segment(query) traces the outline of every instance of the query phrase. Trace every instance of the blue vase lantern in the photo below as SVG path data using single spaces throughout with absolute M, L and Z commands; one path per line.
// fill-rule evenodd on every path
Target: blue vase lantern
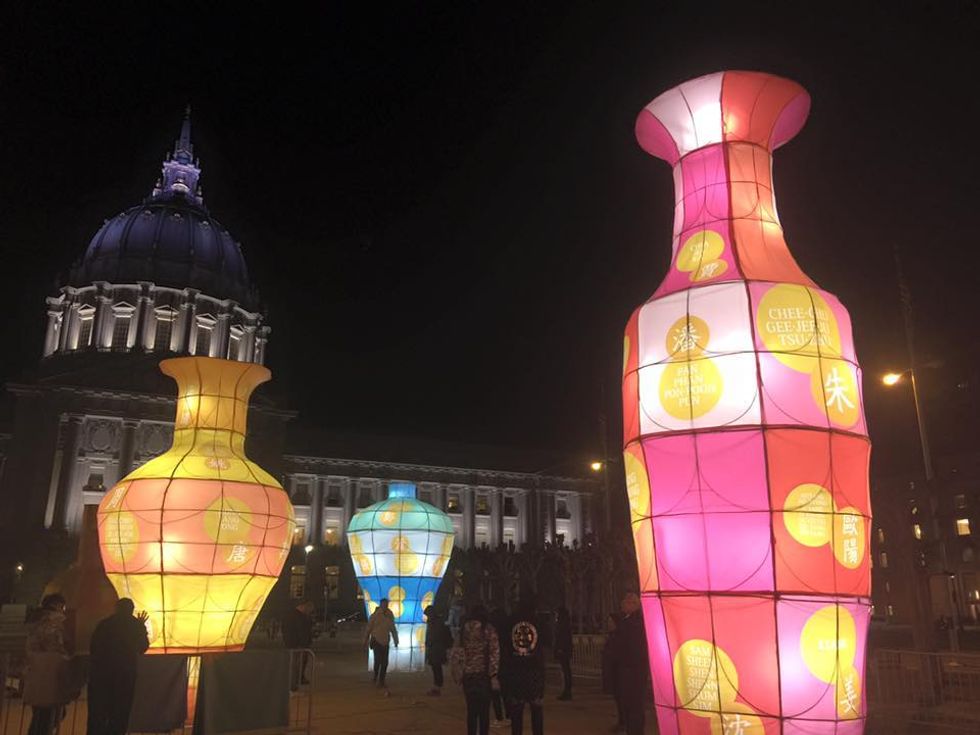
M 432 604 L 451 556 L 455 534 L 450 518 L 442 511 L 416 498 L 416 486 L 411 483 L 390 483 L 387 499 L 364 508 L 354 514 L 347 530 L 348 543 L 354 567 L 363 595 L 367 616 L 372 615 L 382 598 L 387 598 L 397 626 L 400 646 L 390 650 L 389 670 L 416 670 L 424 667 L 425 624 L 423 610 Z

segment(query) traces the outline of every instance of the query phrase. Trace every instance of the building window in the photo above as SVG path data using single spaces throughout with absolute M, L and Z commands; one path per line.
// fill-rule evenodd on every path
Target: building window
M 516 498 L 512 496 L 505 496 L 504 501 L 504 508 L 503 510 L 504 516 L 515 517 L 518 515 L 518 508 Z
M 176 318 L 176 312 L 170 309 L 164 308 L 155 310 L 155 325 L 154 340 L 152 349 L 159 351 L 171 351 L 171 343 L 173 328 Z
M 303 546 L 305 541 L 306 534 L 305 527 L 297 525 L 294 529 L 293 533 L 292 542 L 292 546 Z
M 568 506 L 567 500 L 562 498 L 556 501 L 556 518 L 561 519 L 570 519 L 571 515 Z
M 966 508 L 967 504 L 966 497 L 964 494 L 958 494 L 954 496 L 954 504 L 955 508 L 959 509 Z
M 198 317 L 196 324 L 195 345 L 194 354 L 200 356 L 209 356 L 211 348 L 214 325 L 214 320 L 207 317 Z
M 958 536 L 967 536 L 971 535 L 970 519 L 966 518 L 956 519 L 956 530 Z
M 962 549 L 961 555 L 963 562 L 970 563 L 974 562 L 975 558 L 975 551 L 972 546 L 968 546 Z
M 879 557 L 880 566 L 883 568 L 888 568 L 888 558 L 886 552 L 880 552 Z
M 475 511 L 477 515 L 489 515 L 490 511 L 490 502 L 489 495 L 480 493 L 476 497 L 476 509 Z
M 361 487 L 358 491 L 357 509 L 361 509 L 370 506 L 374 501 L 372 492 L 370 488 L 365 488 Z
M 306 570 L 304 565 L 292 565 L 290 572 L 290 598 L 298 600 L 305 598 L 305 574 Z
M 877 534 L 878 542 L 883 544 L 884 542 L 885 544 L 885 533 L 883 529 L 882 528 L 878 528 L 877 530 Z
M 88 348 L 91 342 L 94 320 L 94 309 L 90 307 L 78 310 L 78 332 L 76 345 L 76 349 L 83 349 Z
M 913 524 L 913 533 L 914 537 L 918 540 L 922 540 L 922 530 L 920 524 L 916 523 L 917 524 Z
M 132 320 L 132 313 L 128 311 L 117 311 L 114 316 L 112 337 L 111 342 L 111 347 L 118 350 L 123 349 L 127 349 L 130 347 L 129 340 L 130 331 Z
M 888 617 L 894 617 L 895 613 L 895 609 L 894 609 L 893 605 L 889 604 L 887 607 L 887 613 Z
M 448 493 L 447 499 L 446 512 L 453 513 L 460 513 L 460 502 L 459 493 Z
M 325 587 L 324 594 L 326 600 L 339 600 L 340 576 L 340 566 L 325 566 Z
M 240 327 L 232 327 L 229 332 L 229 339 L 227 359 L 232 360 L 240 360 L 241 357 L 240 353 L 243 333 Z
M 335 546 L 339 545 L 340 539 L 340 535 L 335 527 L 327 527 L 324 531 L 323 543 L 327 546 Z
M 333 486 L 328 486 L 325 504 L 328 507 L 339 507 L 342 505 L 342 501 L 340 488 Z
M 105 492 L 104 479 L 102 471 L 91 473 L 82 491 L 93 492 Z

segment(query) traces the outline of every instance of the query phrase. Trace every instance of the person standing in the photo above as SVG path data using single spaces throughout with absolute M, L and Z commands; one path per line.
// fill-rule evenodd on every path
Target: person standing
M 295 608 L 287 613 L 282 623 L 283 646 L 291 651 L 291 691 L 297 691 L 300 685 L 308 684 L 305 649 L 311 649 L 313 641 L 313 620 L 312 615 L 314 608 L 313 603 L 307 599 L 298 604 Z
M 447 660 L 448 651 L 452 646 L 452 634 L 441 611 L 430 605 L 423 610 L 426 618 L 425 649 L 425 661 L 431 667 L 433 674 L 433 686 L 427 693 L 431 696 L 440 696 L 444 682 L 443 666 Z
M 67 673 L 68 655 L 65 643 L 66 600 L 60 593 L 44 596 L 39 613 L 29 627 L 26 643 L 27 656 L 25 673 L 24 702 L 32 706 L 32 716 L 27 735 L 51 735 L 64 715 L 64 706 L 69 698 L 65 691 L 65 677 Z
M 90 668 L 88 688 L 88 735 L 123 735 L 127 732 L 130 713 L 132 707 L 139 659 L 149 646 L 146 624 L 148 616 L 145 611 L 134 617 L 134 604 L 131 599 L 122 598 L 117 601 L 115 613 L 99 622 L 93 633 L 90 644 Z
M 389 602 L 387 598 L 382 598 L 368 621 L 365 637 L 365 644 L 369 646 L 374 655 L 373 676 L 374 683 L 383 690 L 386 697 L 391 695 L 386 685 L 386 677 L 389 655 L 389 646 L 392 641 L 397 649 L 399 642 L 393 613 L 389 610 Z
M 510 708 L 511 735 L 523 735 L 523 714 L 525 705 L 529 705 L 533 735 L 543 735 L 543 703 L 545 676 L 545 662 L 540 632 L 533 603 L 524 601 L 510 623 L 510 629 L 504 646 Z
M 644 624 L 639 596 L 635 593 L 627 593 L 621 603 L 621 614 L 617 620 L 615 630 L 610 639 L 612 672 L 620 719 L 627 735 L 642 735 L 645 725 L 644 695 L 647 690 L 648 669 L 646 655 L 647 650 Z
M 499 652 L 501 663 L 501 668 L 498 676 L 499 686 L 491 690 L 491 703 L 494 716 L 494 720 L 491 726 L 495 728 L 504 727 L 506 723 L 505 717 L 509 717 L 509 694 L 507 686 L 508 681 L 506 672 L 503 668 L 505 661 L 505 653 L 503 649 L 506 634 L 509 628 L 509 620 L 506 610 L 501 607 L 494 607 L 488 617 L 489 623 L 497 632 L 500 645 Z
M 488 735 L 490 723 L 490 701 L 492 689 L 499 688 L 500 647 L 498 633 L 488 622 L 485 609 L 479 605 L 472 607 L 460 632 L 460 645 L 453 650 L 453 678 L 462 685 L 467 707 L 467 735 Z
M 563 689 L 558 699 L 564 701 L 572 700 L 572 682 L 571 661 L 573 640 L 570 614 L 567 608 L 563 605 L 558 608 L 556 618 L 554 653 L 562 671 L 563 679 Z

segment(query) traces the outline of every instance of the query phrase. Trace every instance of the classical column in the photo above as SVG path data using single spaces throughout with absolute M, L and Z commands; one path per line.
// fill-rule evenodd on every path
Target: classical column
M 59 351 L 65 351 L 71 348 L 73 336 L 77 332 L 78 326 L 78 312 L 79 306 L 77 302 L 71 301 L 67 305 L 63 315 L 62 324 L 59 337 L 58 348 Z
M 490 499 L 491 523 L 490 544 L 492 548 L 496 548 L 503 542 L 503 514 L 504 494 L 502 489 L 498 488 L 494 488 L 491 492 Z
M 136 444 L 136 433 L 140 423 L 137 419 L 123 419 L 122 424 L 122 433 L 120 445 L 119 464 L 119 479 L 123 478 L 133 470 Z
M 107 282 L 96 282 L 97 292 L 93 328 L 92 344 L 94 344 L 97 350 L 104 350 L 110 347 L 112 332 L 110 317 L 112 313 L 112 301 L 111 296 L 106 294 Z
M 355 511 L 355 497 L 357 489 L 356 481 L 349 478 L 345 478 L 343 487 L 341 489 L 344 515 L 342 532 L 343 536 L 343 543 L 346 547 L 347 543 L 346 529 L 352 518 Z
M 266 353 L 266 348 L 268 340 L 268 336 L 271 331 L 271 328 L 267 326 L 263 326 L 257 329 L 254 362 L 261 365 L 264 364 Z
M 530 516 L 528 498 L 529 498 L 528 491 L 523 490 L 516 496 L 516 501 L 518 512 L 518 517 L 516 539 L 515 544 L 518 549 L 524 544 L 530 542 L 529 535 L 529 514 Z
M 465 544 L 464 548 L 468 549 L 473 547 L 475 540 L 475 524 L 474 489 L 470 487 L 464 487 L 461 489 L 463 509 L 463 535 Z
M 193 289 L 187 289 L 183 292 L 178 319 L 178 328 L 180 335 L 177 352 L 190 353 L 192 336 L 194 331 L 193 326 L 196 320 L 196 303 L 197 291 Z
M 539 518 L 541 522 L 540 528 L 545 540 L 554 543 L 556 538 L 555 497 L 554 492 L 549 490 L 539 492 L 540 513 Z
M 243 328 L 242 345 L 241 360 L 244 362 L 254 362 L 256 338 L 255 336 L 256 330 L 256 325 L 245 325 Z
M 60 299 L 53 297 L 48 297 L 46 301 L 47 305 L 47 325 L 46 329 L 43 356 L 48 356 L 58 350 L 61 334 L 64 330 L 62 326 L 65 322 L 61 319 L 61 315 L 66 312 L 64 302 Z
M 585 522 L 583 508 L 585 498 L 582 494 L 577 493 L 570 495 L 570 508 L 572 515 L 572 526 L 575 537 L 581 545 L 585 535 Z
M 52 527 L 58 530 L 67 530 L 69 523 L 69 512 L 73 504 L 74 478 L 81 435 L 81 427 L 85 417 L 77 414 L 69 414 L 63 419 L 66 421 L 63 450 L 53 517 Z
M 150 351 L 155 335 L 155 320 L 152 313 L 155 305 L 155 285 L 150 282 L 139 282 L 140 291 L 139 302 L 137 306 L 137 323 L 135 333 L 135 347 L 140 351 Z
M 323 544 L 323 528 L 324 500 L 323 483 L 326 481 L 313 475 L 312 482 L 312 487 L 310 505 L 310 524 L 311 530 L 309 541 L 315 545 Z

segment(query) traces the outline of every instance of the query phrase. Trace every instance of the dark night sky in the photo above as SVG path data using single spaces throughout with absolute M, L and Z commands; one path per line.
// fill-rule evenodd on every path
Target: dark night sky
M 813 95 L 813 112 L 803 132 L 776 155 L 777 199 L 790 247 L 806 272 L 850 307 L 860 357 L 869 377 L 906 362 L 892 248 L 905 254 L 923 357 L 943 364 L 924 373 L 937 441 L 944 448 L 967 446 L 977 437 L 978 384 L 977 144 L 978 3 L 885 4 L 877 12 L 824 2 L 787 12 L 787 3 L 514 3 L 454 3 L 338 6 L 302 17 L 281 3 L 231 5 L 204 18 L 187 4 L 146 4 L 140 10 L 79 12 L 67 4 L 7 12 L 0 82 L 0 241 L 5 257 L 0 272 L 2 379 L 16 378 L 35 366 L 43 333 L 43 300 L 104 219 L 145 197 L 178 130 L 183 105 L 191 102 L 206 204 L 240 241 L 274 327 L 269 353 L 276 391 L 310 423 L 369 432 L 404 433 L 577 452 L 596 451 L 602 384 L 615 428 L 622 329 L 631 310 L 653 293 L 668 265 L 672 203 L 670 171 L 638 148 L 631 133 L 636 114 L 653 96 L 690 77 L 727 68 L 762 69 L 797 79 Z M 865 398 L 881 470 L 916 465 L 911 403 L 905 392 L 886 393 L 868 378 Z

